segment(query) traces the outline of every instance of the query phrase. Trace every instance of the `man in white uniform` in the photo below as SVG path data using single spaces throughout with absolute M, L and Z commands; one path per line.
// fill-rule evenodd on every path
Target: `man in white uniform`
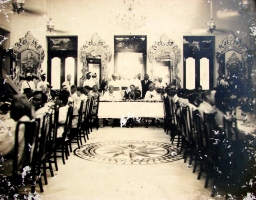
M 87 78 L 83 83 L 83 87 L 88 86 L 89 86 L 91 90 L 92 88 L 95 84 L 94 80 L 91 78 L 91 72 L 89 72 L 86 74 L 86 78 Z
M 71 92 L 71 84 L 72 86 L 71 80 L 71 76 L 69 73 L 66 78 L 67 78 L 67 81 L 63 82 L 62 85 L 63 87 L 65 85 L 66 86 L 68 91 Z
M 103 101 L 117 101 L 122 99 L 121 95 L 119 94 L 121 93 L 114 93 L 114 87 L 113 85 L 109 85 L 109 90 L 106 92 L 105 92 L 103 97 L 102 98 Z
M 45 74 L 42 74 L 41 77 L 41 81 L 38 82 L 37 86 L 37 90 L 46 91 L 47 85 L 51 85 L 46 81 L 46 77 Z
M 114 87 L 113 92 L 115 95 L 116 96 L 122 96 L 121 89 L 121 85 L 120 80 L 117 79 L 118 75 L 116 73 L 112 75 L 112 79 L 113 80 L 109 81 L 108 86 L 112 86 Z

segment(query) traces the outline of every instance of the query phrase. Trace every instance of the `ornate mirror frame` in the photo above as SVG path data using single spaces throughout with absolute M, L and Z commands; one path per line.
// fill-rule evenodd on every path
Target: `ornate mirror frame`
M 97 33 L 96 33 L 92 36 L 91 40 L 86 41 L 84 45 L 81 47 L 80 52 L 80 59 L 83 64 L 83 69 L 87 69 L 85 70 L 88 71 L 87 62 L 88 59 L 100 59 L 101 61 L 101 75 L 100 80 L 104 80 L 103 79 L 108 77 L 108 73 L 109 71 L 107 66 L 109 62 L 110 62 L 112 57 L 112 53 L 109 46 L 108 45 L 107 46 L 105 41 L 101 40 Z
M 217 49 L 216 56 L 217 62 L 219 66 L 218 70 L 219 78 L 224 75 L 231 75 L 230 74 L 230 70 L 236 70 L 233 68 L 236 68 L 238 74 L 243 78 L 245 78 L 246 71 L 245 64 L 246 61 L 248 56 L 247 48 L 244 43 L 243 45 L 240 38 L 236 37 L 234 33 L 230 32 L 227 38 L 222 41 L 222 42 Z M 237 55 L 234 53 L 229 57 L 227 61 L 226 62 L 225 55 L 228 51 L 233 51 L 241 55 L 241 59 L 239 59 Z M 227 74 L 225 72 L 227 69 Z
M 175 45 L 173 40 L 169 39 L 166 35 L 167 34 L 163 34 L 160 38 L 159 40 L 155 41 L 154 45 L 153 45 L 149 48 L 148 55 L 149 61 L 150 63 L 154 63 L 156 60 L 156 58 L 159 58 L 163 60 L 164 61 L 169 61 L 170 63 L 169 69 L 170 71 L 170 83 L 174 84 L 178 88 L 182 87 L 181 86 L 181 80 L 178 76 L 178 73 L 179 71 L 177 66 L 181 59 L 181 51 L 177 45 Z M 158 56 L 160 55 L 161 57 Z
M 13 48 L 13 56 L 15 60 L 15 65 L 12 72 L 12 78 L 15 84 L 18 85 L 20 81 L 20 76 L 25 76 L 26 72 L 31 72 L 35 76 L 39 77 L 42 73 L 41 64 L 43 62 L 45 54 L 43 49 L 41 45 L 39 44 L 37 39 L 34 38 L 32 34 L 28 31 L 25 36 L 25 37 L 19 39 L 19 42 L 15 43 L 14 47 Z

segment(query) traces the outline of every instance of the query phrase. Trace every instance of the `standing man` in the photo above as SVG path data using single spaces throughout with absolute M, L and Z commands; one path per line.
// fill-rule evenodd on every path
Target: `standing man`
M 48 85 L 50 84 L 46 81 L 46 77 L 45 74 L 43 74 L 39 77 L 41 77 L 41 81 L 38 82 L 37 86 L 37 90 L 45 91 L 47 87 L 47 85 Z
M 95 84 L 93 79 L 91 77 L 91 72 L 89 72 L 86 74 L 86 78 L 87 78 L 83 83 L 83 87 L 88 86 L 91 90 L 92 88 Z
M 142 91 L 142 98 L 144 98 L 146 93 L 149 89 L 149 85 L 152 83 L 149 79 L 149 78 L 148 74 L 145 74 L 144 76 L 144 80 L 141 81 Z
M 113 80 L 109 81 L 108 86 L 108 88 L 111 84 L 114 88 L 113 89 L 115 96 L 123 96 L 121 90 L 121 84 L 120 80 L 116 79 L 118 78 L 118 75 L 116 73 L 112 75 L 112 79 Z
M 83 87 L 83 83 L 86 79 L 86 69 L 84 68 L 80 71 L 82 71 L 82 76 L 79 80 L 79 87 Z
M 140 90 L 142 96 L 142 91 L 141 78 L 141 74 L 139 73 L 135 79 L 130 82 L 134 85 L 136 90 Z
M 66 86 L 68 91 L 71 92 L 71 84 L 72 86 L 71 80 L 71 76 L 69 73 L 66 78 L 67 78 L 67 81 L 63 82 L 62 85 L 63 87 L 65 85 Z
M 96 86 L 99 87 L 99 82 L 97 76 L 96 72 L 95 74 L 94 72 L 92 75 L 92 80 L 94 81 L 94 85 L 98 85 Z
M 28 73 L 27 72 L 25 81 L 22 82 L 21 91 L 21 93 L 25 94 L 28 98 L 28 99 L 32 97 L 33 90 L 34 92 L 35 90 L 35 85 L 33 81 L 33 78 L 31 73 Z

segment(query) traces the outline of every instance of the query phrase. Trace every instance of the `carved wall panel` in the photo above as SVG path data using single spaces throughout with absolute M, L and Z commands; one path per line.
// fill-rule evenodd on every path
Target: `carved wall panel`
M 38 42 L 38 40 L 34 38 L 32 34 L 28 31 L 25 37 L 19 39 L 19 42 L 15 43 L 15 45 L 13 48 L 13 54 L 16 64 L 15 62 L 16 65 L 13 70 L 12 78 L 16 85 L 20 84 L 19 83 L 20 76 L 25 76 L 26 72 L 30 72 L 34 74 L 34 76 L 40 76 L 42 72 L 41 65 L 43 61 L 45 56 L 44 51 L 42 47 Z
M 170 67 L 169 65 L 170 71 L 170 82 L 175 83 L 176 85 L 176 87 L 180 87 L 180 83 L 181 81 L 179 77 L 178 76 L 178 63 L 180 62 L 181 58 L 181 51 L 178 46 L 174 44 L 174 41 L 170 39 L 164 34 L 163 34 L 158 41 L 155 41 L 154 45 L 153 45 L 149 48 L 148 55 L 149 61 L 150 63 L 154 63 L 156 60 L 164 62 L 169 61 L 170 63 Z
M 108 68 L 107 66 L 110 61 L 111 61 L 112 55 L 110 47 L 107 45 L 106 45 L 105 41 L 101 40 L 97 33 L 96 33 L 92 36 L 91 40 L 87 41 L 86 42 L 81 48 L 80 51 L 80 59 L 83 64 L 83 68 L 85 68 L 88 72 L 87 65 L 87 59 L 91 59 L 89 58 L 96 59 L 101 59 L 101 73 L 102 77 L 100 78 L 104 78 L 108 77 Z

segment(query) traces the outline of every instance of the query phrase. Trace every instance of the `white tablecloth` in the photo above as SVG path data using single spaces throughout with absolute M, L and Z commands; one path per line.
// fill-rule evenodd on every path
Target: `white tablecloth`
M 99 102 L 99 106 L 98 115 L 99 118 L 113 118 L 132 117 L 139 117 L 160 118 L 164 118 L 163 102 Z

